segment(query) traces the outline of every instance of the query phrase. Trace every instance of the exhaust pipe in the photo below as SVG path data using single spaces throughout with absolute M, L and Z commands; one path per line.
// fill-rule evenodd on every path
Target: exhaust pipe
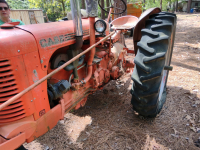
M 81 12 L 79 4 L 79 1 L 77 0 L 70 0 L 71 5 L 72 19 L 73 17 L 74 29 L 77 37 L 78 36 L 83 36 L 82 25 L 81 16 Z
M 98 15 L 98 5 L 97 0 L 86 0 L 86 4 L 87 12 L 89 17 L 90 33 L 90 46 L 94 45 L 95 43 L 95 28 L 94 30 L 95 17 L 99 16 Z M 90 80 L 92 76 L 92 70 L 93 72 L 92 61 L 93 61 L 96 50 L 96 49 L 94 46 L 90 52 L 90 56 L 87 62 L 87 68 L 88 66 L 87 72 L 87 76 L 82 81 L 77 83 L 74 83 L 71 85 L 75 87 L 80 85 L 83 84 L 84 84 Z
M 75 33 L 76 43 L 70 46 L 70 54 L 72 57 L 72 58 L 79 54 L 79 50 L 80 50 L 83 44 L 83 34 L 82 25 L 81 16 L 81 12 L 79 4 L 79 1 L 77 0 L 70 0 L 71 5 L 72 19 L 73 17 L 74 29 Z M 73 70 L 74 78 L 75 82 L 78 82 L 78 78 L 79 79 L 77 70 L 78 64 L 79 61 L 77 60 L 76 59 L 73 63 L 74 68 Z

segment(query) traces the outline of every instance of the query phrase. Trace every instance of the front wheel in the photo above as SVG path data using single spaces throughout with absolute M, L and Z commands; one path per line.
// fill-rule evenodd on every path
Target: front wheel
M 150 15 L 150 19 L 146 20 L 145 28 L 141 32 L 142 34 L 141 41 L 137 43 L 138 51 L 134 61 L 135 63 L 135 67 L 133 73 L 131 77 L 133 81 L 132 89 L 131 90 L 132 98 L 131 102 L 133 106 L 133 109 L 137 112 L 142 116 L 147 117 L 155 117 L 161 110 L 166 99 L 166 86 L 168 75 L 168 70 L 164 70 L 164 67 L 170 65 L 172 54 L 174 40 L 174 36 L 176 25 L 176 15 L 166 12 L 165 13 L 161 12 L 161 13 Z

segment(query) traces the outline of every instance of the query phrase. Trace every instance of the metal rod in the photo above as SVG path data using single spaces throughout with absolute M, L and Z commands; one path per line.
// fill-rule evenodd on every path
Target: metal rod
M 107 21 L 109 23 L 111 12 L 112 14 L 113 9 L 111 6 L 108 16 Z
M 27 88 L 21 92 L 11 98 L 2 104 L 0 106 L 0 111 L 7 106 L 13 102 L 18 99 L 31 90 L 49 78 L 64 68 L 68 65 L 70 64 L 77 59 L 95 47 L 99 44 L 104 41 L 115 33 L 115 31 L 112 32 L 107 36 L 102 39 L 95 44 L 91 46 L 87 49 L 73 58 L 68 61 L 64 64 L 47 75 L 38 81 Z

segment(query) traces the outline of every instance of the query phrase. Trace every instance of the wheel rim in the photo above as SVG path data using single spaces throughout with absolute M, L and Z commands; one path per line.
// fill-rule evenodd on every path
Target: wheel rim
M 164 68 L 163 66 L 162 76 L 163 74 L 161 82 L 159 95 L 158 100 L 160 101 L 162 97 L 163 92 L 166 85 L 166 83 L 169 71 L 168 70 L 164 70 Z M 165 66 L 169 66 L 170 64 L 170 59 L 172 48 L 171 50 L 171 45 L 172 41 L 170 40 L 172 39 L 171 37 L 169 41 L 170 43 L 170 44 L 166 54 L 166 59 L 164 67 Z
M 166 82 L 166 80 L 168 72 L 169 71 L 163 70 L 162 74 L 163 74 L 160 87 L 159 98 L 159 102 L 161 100 L 164 89 Z

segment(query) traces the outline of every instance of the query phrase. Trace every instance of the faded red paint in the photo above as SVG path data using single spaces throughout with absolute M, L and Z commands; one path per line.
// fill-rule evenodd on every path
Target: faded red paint
M 36 138 L 44 134 L 55 126 L 59 120 L 64 118 L 64 113 L 68 112 L 72 109 L 77 109 L 85 105 L 88 95 L 103 87 L 111 79 L 117 79 L 120 75 L 119 63 L 122 62 L 122 67 L 126 67 L 128 65 L 125 58 L 128 49 L 122 49 L 119 51 L 111 51 L 113 44 L 119 40 L 121 34 L 127 30 L 120 30 L 111 38 L 103 42 L 86 54 L 84 61 L 87 65 L 78 70 L 79 79 L 73 80 L 72 70 L 70 71 L 62 70 L 48 79 L 48 83 L 54 84 L 61 80 L 67 80 L 71 77 L 72 88 L 61 97 L 56 107 L 50 108 L 47 91 L 47 81 L 46 81 L 39 85 L 5 108 L 4 111 L 0 111 L 0 134 L 4 137 L 10 140 L 0 138 L 0 149 L 13 149 L 18 147 L 24 142 L 31 142 Z M 54 70 L 50 68 L 51 60 L 56 54 L 63 53 L 67 53 L 70 45 L 75 43 L 74 34 L 74 29 L 72 21 L 66 21 L 62 22 L 58 22 L 45 24 L 28 25 L 15 27 L 14 29 L 0 29 L 0 71 L 7 71 L 0 75 L 0 104 L 6 101 L 10 98 L 28 87 Z M 83 40 L 87 41 L 91 44 L 84 44 L 82 47 L 82 52 L 94 44 L 102 38 L 95 38 L 94 23 L 96 19 L 92 18 L 82 20 L 84 33 Z M 128 66 L 133 68 L 134 64 L 131 62 L 132 66 Z M 4 90 L 10 91 L 10 92 L 4 93 Z M 10 86 L 5 89 L 6 85 Z

